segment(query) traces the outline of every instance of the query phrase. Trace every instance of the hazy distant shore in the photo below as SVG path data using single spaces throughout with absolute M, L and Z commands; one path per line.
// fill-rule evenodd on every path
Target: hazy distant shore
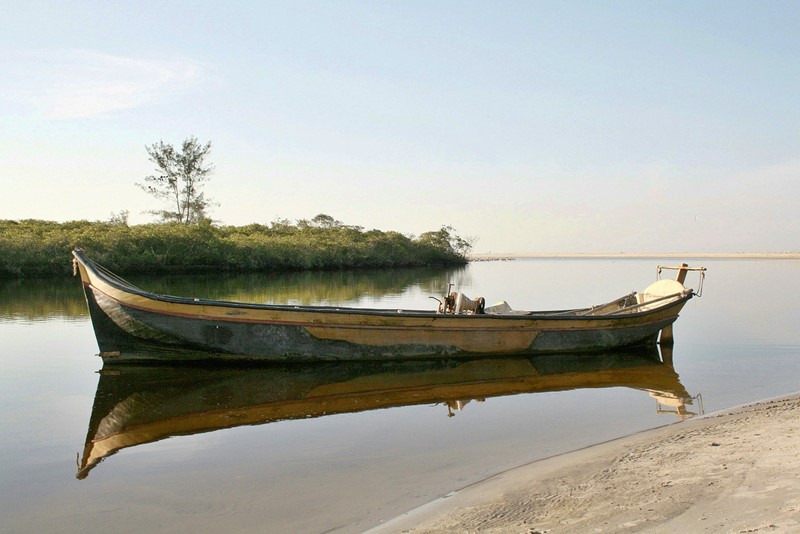
M 625 253 L 618 253 L 475 253 L 467 255 L 470 261 L 484 261 L 526 259 L 611 259 L 617 258 L 622 259 L 742 259 L 786 259 L 795 260 L 800 259 L 800 252 L 748 252 L 726 253 Z
M 655 429 L 518 467 L 460 490 L 373 529 L 372 533 L 438 534 L 469 532 L 501 533 L 548 532 L 700 532 L 797 532 L 800 527 L 800 456 L 796 453 L 800 444 L 800 397 L 769 400 Z

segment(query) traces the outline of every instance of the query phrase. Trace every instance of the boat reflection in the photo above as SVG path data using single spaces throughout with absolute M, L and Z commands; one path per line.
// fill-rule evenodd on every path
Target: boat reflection
M 188 435 L 239 426 L 419 404 L 443 405 L 450 417 L 471 401 L 483 401 L 487 398 L 525 393 L 559 391 L 584 388 L 627 387 L 647 392 L 657 400 L 659 413 L 672 413 L 682 418 L 694 415 L 688 408 L 694 401 L 680 382 L 672 364 L 671 348 L 654 347 L 616 353 L 499 358 L 459 361 L 358 362 L 271 367 L 149 366 L 105 366 L 101 371 L 83 454 L 79 461 L 77 477 L 82 480 L 102 460 L 122 449 L 180 435 Z

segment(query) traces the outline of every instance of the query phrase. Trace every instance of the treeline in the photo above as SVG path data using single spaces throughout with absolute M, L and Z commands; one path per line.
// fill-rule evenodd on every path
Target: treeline
M 410 237 L 397 232 L 387 232 L 346 225 L 326 215 L 319 215 L 310 221 L 277 221 L 267 225 L 255 224 L 244 226 L 216 226 L 208 222 L 190 225 L 177 223 L 129 225 L 123 220 L 99 221 L 76 221 L 61 223 L 39 220 L 0 220 L 0 278 L 57 276 L 70 272 L 71 249 L 84 248 L 89 257 L 118 273 L 152 273 L 254 272 L 463 265 L 471 243 L 455 235 L 450 227 L 424 233 L 417 237 Z

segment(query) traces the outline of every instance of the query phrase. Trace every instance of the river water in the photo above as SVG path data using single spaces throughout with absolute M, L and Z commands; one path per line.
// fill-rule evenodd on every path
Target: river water
M 0 527 L 1 532 L 339 532 L 359 532 L 493 474 L 549 456 L 690 417 L 800 390 L 800 333 L 797 308 L 799 261 L 793 260 L 687 260 L 709 268 L 702 297 L 690 300 L 676 323 L 674 348 L 661 354 L 642 353 L 471 362 L 471 368 L 451 362 L 388 366 L 342 366 L 244 369 L 102 368 L 78 279 L 0 281 Z M 431 308 L 450 282 L 469 296 L 484 296 L 489 304 L 503 299 L 519 309 L 562 309 L 598 304 L 649 285 L 656 277 L 656 264 L 676 264 L 688 258 L 659 260 L 528 260 L 477 262 L 457 271 L 412 270 L 225 277 L 128 278 L 142 288 L 165 293 L 259 302 Z M 697 286 L 698 278 L 690 274 L 687 285 Z

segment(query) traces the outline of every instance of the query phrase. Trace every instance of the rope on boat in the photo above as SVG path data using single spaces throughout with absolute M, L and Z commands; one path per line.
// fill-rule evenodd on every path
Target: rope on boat
M 132 288 L 139 289 L 138 287 L 116 274 L 110 271 L 104 267 L 93 262 L 93 267 L 97 270 L 101 272 L 107 277 L 112 279 L 118 283 L 126 285 Z
M 113 272 L 87 258 L 83 257 L 82 261 L 95 270 L 103 274 L 105 277 L 110 279 L 119 284 L 125 285 L 131 288 L 141 291 L 141 289 Z M 73 258 L 73 275 L 77 274 L 78 259 Z

